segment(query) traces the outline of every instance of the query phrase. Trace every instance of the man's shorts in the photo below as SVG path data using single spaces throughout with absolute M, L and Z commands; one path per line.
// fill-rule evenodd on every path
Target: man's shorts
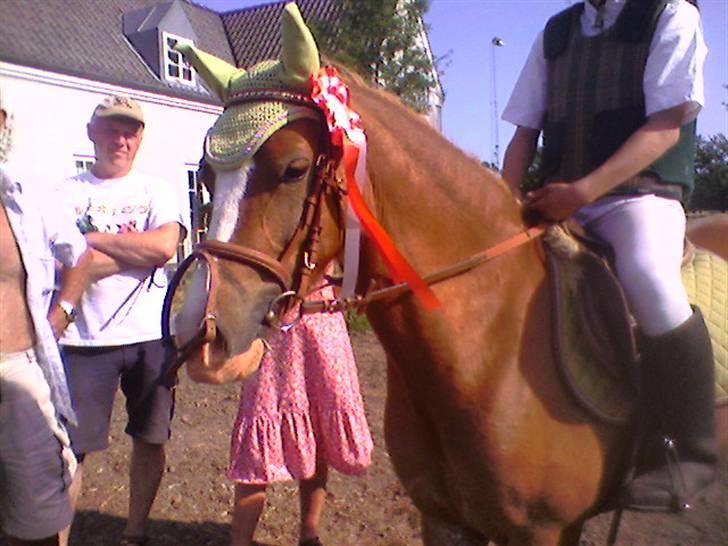
M 174 408 L 174 390 L 172 386 L 162 384 L 165 356 L 165 350 L 161 339 L 129 345 L 98 347 L 79 347 L 63 346 L 63 353 L 72 402 L 79 422 L 78 427 L 68 426 L 73 450 L 78 456 L 105 449 L 109 446 L 109 430 L 114 398 L 120 384 L 126 399 L 126 407 L 128 418 L 126 433 L 135 439 L 157 445 L 165 443 L 171 437 L 170 425 Z
M 72 523 L 73 511 L 68 490 L 76 465 L 67 433 L 58 419 L 50 397 L 50 389 L 36 359 L 34 351 L 0 354 L 0 524 L 7 535 L 26 541 L 37 540 L 53 536 Z

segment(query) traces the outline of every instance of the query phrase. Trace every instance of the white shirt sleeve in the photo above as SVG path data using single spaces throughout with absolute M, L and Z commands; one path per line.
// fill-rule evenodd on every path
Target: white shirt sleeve
M 79 230 L 76 224 L 73 209 L 69 204 L 67 199 L 62 192 L 55 189 L 45 195 L 45 200 L 40 196 L 37 202 L 42 204 L 44 211 L 43 218 L 47 235 L 49 239 L 54 257 L 67 268 L 76 266 L 80 257 L 87 248 L 86 240 Z M 63 206 L 58 205 L 63 202 Z
M 692 108 L 689 117 L 683 121 L 688 122 L 695 118 L 704 103 L 704 85 L 703 68 L 707 52 L 699 11 L 685 0 L 671 0 L 666 6 L 658 21 L 651 44 L 644 75 L 644 86 L 647 115 L 685 103 L 691 103 Z
M 534 42 L 526 62 L 523 67 L 510 98 L 502 114 L 502 119 L 517 126 L 522 126 L 534 129 L 541 129 L 547 105 L 547 64 L 544 54 L 543 31 L 541 31 Z

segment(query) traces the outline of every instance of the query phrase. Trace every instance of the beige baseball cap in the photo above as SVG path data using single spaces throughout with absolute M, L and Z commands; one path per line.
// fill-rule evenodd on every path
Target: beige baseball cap
M 144 125 L 144 116 L 140 105 L 134 100 L 129 97 L 122 95 L 112 95 L 103 99 L 101 103 L 97 105 L 93 113 L 93 118 L 124 117 L 137 121 Z

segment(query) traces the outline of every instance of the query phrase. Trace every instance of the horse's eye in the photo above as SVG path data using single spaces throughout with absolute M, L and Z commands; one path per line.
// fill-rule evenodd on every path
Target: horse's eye
M 285 182 L 294 182 L 302 179 L 308 171 L 311 163 L 306 159 L 296 159 L 289 164 L 283 174 L 282 179 Z

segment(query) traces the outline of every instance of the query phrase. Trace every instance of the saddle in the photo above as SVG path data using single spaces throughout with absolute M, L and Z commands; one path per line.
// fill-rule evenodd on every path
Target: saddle
M 598 420 L 613 424 L 625 423 L 636 409 L 639 359 L 636 337 L 636 324 L 628 309 L 623 291 L 610 265 L 610 247 L 589 238 L 578 226 L 560 224 L 549 227 L 544 237 L 552 294 L 553 329 L 555 358 L 561 377 L 579 405 Z M 695 248 L 688 243 L 682 271 L 684 283 L 691 303 L 700 307 L 711 335 L 716 363 L 716 403 L 728 403 L 728 262 L 713 254 Z

